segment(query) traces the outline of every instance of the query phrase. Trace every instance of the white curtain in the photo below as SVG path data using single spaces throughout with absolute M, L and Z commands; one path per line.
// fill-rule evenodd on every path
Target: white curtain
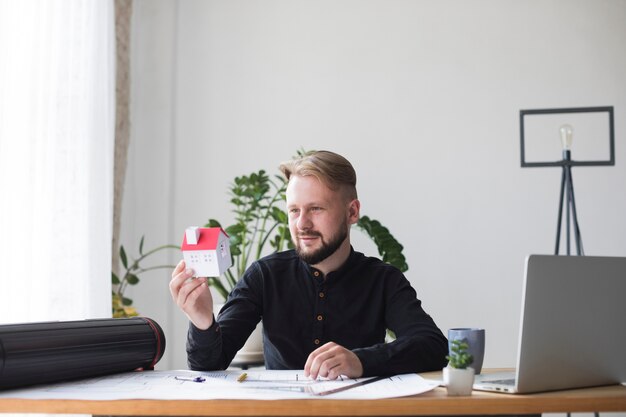
M 115 91 L 114 16 L 112 0 L 0 0 L 0 324 L 34 321 L 70 320 L 111 316 L 110 285 Z

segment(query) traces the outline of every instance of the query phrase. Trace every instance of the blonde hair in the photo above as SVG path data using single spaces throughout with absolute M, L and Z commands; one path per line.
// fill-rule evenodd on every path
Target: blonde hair
M 342 156 L 333 152 L 321 150 L 323 151 L 310 151 L 300 155 L 293 160 L 284 162 L 278 167 L 288 181 L 293 176 L 313 176 L 332 190 L 344 189 L 346 195 L 350 200 L 357 199 L 356 182 L 356 173 L 350 162 Z

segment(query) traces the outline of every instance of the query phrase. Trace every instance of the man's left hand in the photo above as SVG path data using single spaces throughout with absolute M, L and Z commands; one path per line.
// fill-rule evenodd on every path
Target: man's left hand
M 311 353 L 307 359 L 304 369 L 305 376 L 315 379 L 319 376 L 328 378 L 332 380 L 337 379 L 341 374 L 351 378 L 358 378 L 362 376 L 363 372 L 362 364 L 356 354 L 349 350 L 333 342 L 328 342 Z

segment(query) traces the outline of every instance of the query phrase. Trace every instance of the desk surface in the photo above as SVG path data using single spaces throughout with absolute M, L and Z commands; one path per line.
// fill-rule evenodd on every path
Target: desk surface
M 416 396 L 376 400 L 267 400 L 124 400 L 108 401 L 0 399 L 0 412 L 29 413 L 55 413 L 115 415 L 212 416 L 396 416 L 419 415 L 465 415 L 488 414 L 537 414 L 547 412 L 589 412 L 626 411 L 626 386 L 612 386 L 525 395 L 514 395 L 474 391 L 469 397 L 448 397 L 444 387 Z M 440 373 L 421 374 L 427 378 L 438 378 Z

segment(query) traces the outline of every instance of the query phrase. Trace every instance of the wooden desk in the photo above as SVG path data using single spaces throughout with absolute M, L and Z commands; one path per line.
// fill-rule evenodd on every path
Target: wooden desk
M 437 415 L 536 414 L 547 412 L 609 412 L 626 411 L 626 386 L 612 386 L 526 395 L 512 395 L 474 391 L 469 397 L 448 397 L 444 387 L 417 396 L 377 400 L 253 400 L 129 400 L 109 401 L 0 399 L 0 412 L 27 413 L 56 413 L 114 415 L 212 416 L 381 416 Z M 437 373 L 422 374 L 428 378 L 437 378 Z

